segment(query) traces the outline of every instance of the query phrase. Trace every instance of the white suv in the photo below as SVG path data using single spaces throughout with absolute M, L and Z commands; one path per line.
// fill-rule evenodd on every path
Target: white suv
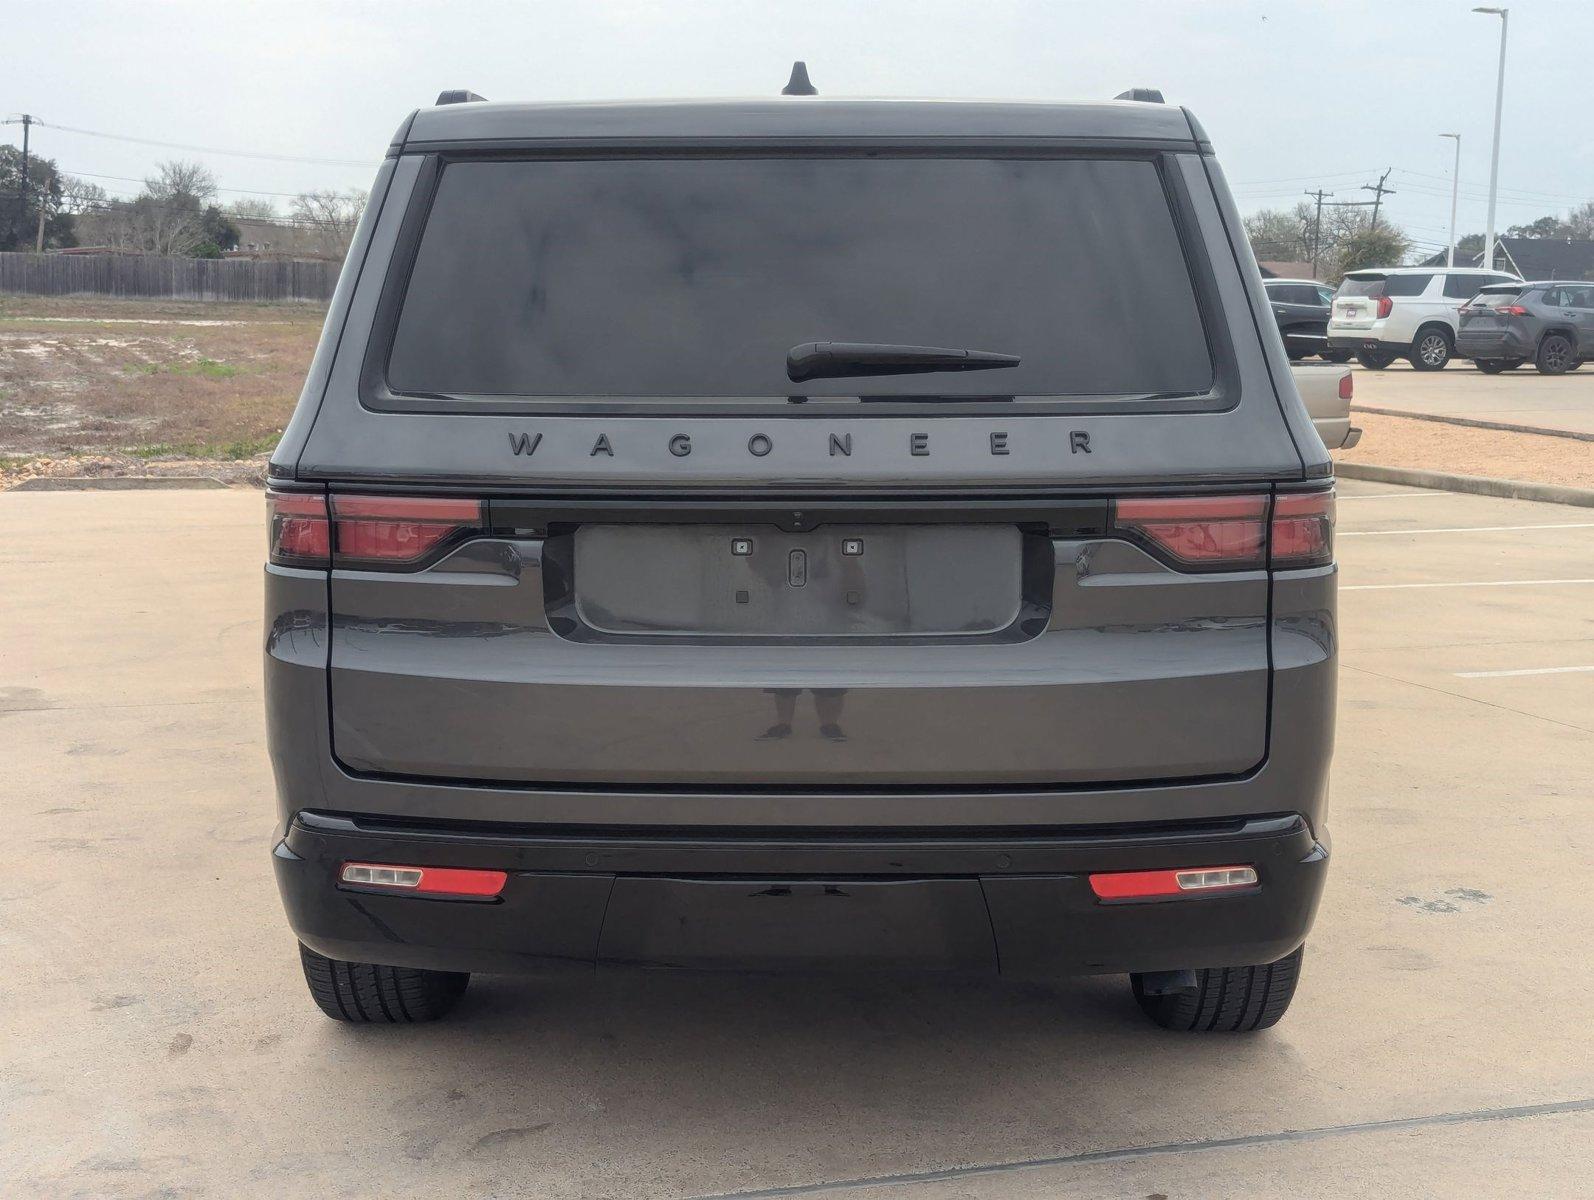
M 1352 271 L 1343 278 L 1333 302 L 1326 334 L 1330 350 L 1352 350 L 1363 367 L 1384 369 L 1398 357 L 1406 356 L 1415 370 L 1440 370 L 1448 363 L 1455 345 L 1459 308 L 1487 285 L 1521 281 L 1515 276 L 1498 272 L 1464 269 L 1412 267 Z

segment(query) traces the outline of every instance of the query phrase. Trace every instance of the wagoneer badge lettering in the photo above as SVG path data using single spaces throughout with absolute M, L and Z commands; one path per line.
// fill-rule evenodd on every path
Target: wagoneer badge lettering
M 530 457 L 537 452 L 543 440 L 543 433 L 508 431 L 508 439 L 512 455 Z M 826 451 L 828 457 L 851 457 L 853 453 L 853 433 L 827 432 Z M 988 453 L 992 456 L 1009 456 L 1013 453 L 1011 434 L 1005 430 L 988 433 Z M 770 456 L 775 446 L 770 435 L 756 433 L 747 438 L 746 449 L 751 456 L 759 458 Z M 693 450 L 692 435 L 676 432 L 668 437 L 666 445 L 671 456 L 681 458 L 689 456 Z M 907 440 L 907 454 L 916 457 L 931 456 L 930 434 L 923 432 L 911 432 Z M 1089 431 L 1072 430 L 1068 434 L 1069 454 L 1093 453 Z M 599 433 L 588 452 L 588 457 L 605 456 L 612 458 L 616 455 L 608 433 Z

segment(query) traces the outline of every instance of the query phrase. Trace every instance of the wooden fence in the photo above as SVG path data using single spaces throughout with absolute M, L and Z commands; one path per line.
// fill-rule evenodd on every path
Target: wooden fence
M 78 294 L 125 297 L 257 302 L 286 301 L 329 301 L 342 264 L 316 260 L 195 259 L 191 258 L 108 254 L 65 255 L 0 252 L 0 292 L 60 296 Z

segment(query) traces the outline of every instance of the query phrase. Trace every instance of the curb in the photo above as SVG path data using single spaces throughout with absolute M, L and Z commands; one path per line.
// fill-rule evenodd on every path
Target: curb
M 1425 470 L 1354 463 L 1335 463 L 1337 477 L 1504 498 L 1520 499 L 1594 508 L 1594 490 L 1533 482 L 1450 474 Z
M 1413 419 L 1488 430 L 1542 435 L 1594 442 L 1594 433 L 1556 429 L 1480 419 L 1451 416 L 1353 404 L 1350 411 L 1354 413 L 1363 413 Z
M 229 486 L 216 478 L 203 476 L 53 477 L 40 476 L 25 480 L 5 490 L 12 491 L 98 491 L 223 489 Z

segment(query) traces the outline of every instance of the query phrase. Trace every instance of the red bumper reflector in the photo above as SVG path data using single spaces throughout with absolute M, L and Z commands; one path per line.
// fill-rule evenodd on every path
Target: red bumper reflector
M 1099 899 L 1125 899 L 1183 895 L 1253 887 L 1259 882 L 1255 868 L 1247 866 L 1221 867 L 1103 873 L 1095 873 L 1089 877 L 1093 892 Z
M 340 878 L 343 883 L 416 894 L 482 897 L 494 897 L 500 894 L 507 880 L 507 872 L 496 870 L 409 866 L 350 862 L 343 865 Z

